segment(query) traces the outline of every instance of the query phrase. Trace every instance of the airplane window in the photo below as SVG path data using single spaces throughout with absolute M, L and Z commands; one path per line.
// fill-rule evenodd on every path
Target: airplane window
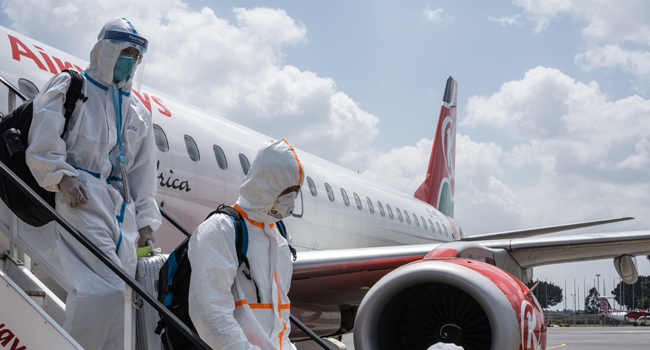
M 408 213 L 405 209 L 404 211 L 404 215 L 406 220 L 409 225 L 411 225 L 411 221 Z
M 417 217 L 416 214 L 413 214 L 413 217 L 416 227 L 419 227 L 419 222 Z
M 421 216 L 422 223 L 425 230 L 428 229 L 427 224 L 424 218 Z
M 200 160 L 200 156 L 198 148 L 193 138 L 188 135 L 185 135 L 184 138 L 185 143 L 188 154 L 192 161 L 197 162 Z
M 396 207 L 396 211 L 398 215 L 398 217 L 401 223 L 402 221 L 403 223 L 403 218 L 401 212 L 398 207 Z
M 39 92 L 39 90 L 34 83 L 29 80 L 22 78 L 20 78 L 18 82 L 18 87 L 21 92 L 28 97 L 28 98 L 33 100 L 37 95 Z
M 240 163 L 243 171 L 246 176 L 250 168 L 250 163 L 246 156 L 245 155 L 240 153 L 239 156 Z
M 442 230 L 439 223 L 437 221 L 436 224 L 438 229 L 438 233 L 441 234 L 442 234 Z
M 353 193 L 355 198 L 356 203 L 359 210 L 362 210 L 362 205 L 361 201 L 359 197 L 356 193 Z
M 367 201 L 369 209 L 369 211 L 372 213 L 370 214 L 374 214 L 374 208 L 371 200 L 367 197 L 367 199 L 366 197 Z
M 219 166 L 222 170 L 226 170 L 228 166 L 227 161 L 227 160 L 223 151 L 219 146 L 215 145 L 213 145 L 213 149 L 215 156 L 216 159 Z
M 341 192 L 345 205 L 349 207 L 350 205 L 349 199 L 347 194 L 345 190 L 342 188 L 341 187 Z
M 327 183 L 325 183 L 325 186 L 329 200 L 332 202 L 334 202 L 335 199 L 334 194 L 329 184 Z
M 315 198 L 317 195 L 317 190 L 313 181 L 310 177 L 307 177 L 308 185 L 311 193 Z
M 162 128 L 154 123 L 153 127 L 154 131 L 154 136 L 156 145 L 159 150 L 164 153 L 168 152 L 169 148 L 168 141 L 166 136 Z
M 382 202 L 377 201 L 378 206 L 380 213 L 382 217 L 385 217 L 385 214 L 384 209 L 381 203 Z
M 390 219 L 394 219 L 393 213 L 391 208 L 390 205 L 387 204 L 386 207 L 388 211 Z
M 435 233 L 435 227 L 432 221 L 429 219 L 429 224 L 433 232 Z

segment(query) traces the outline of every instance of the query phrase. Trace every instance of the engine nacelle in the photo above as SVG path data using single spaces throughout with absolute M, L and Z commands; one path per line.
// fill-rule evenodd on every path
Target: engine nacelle
M 354 341 L 356 350 L 425 350 L 435 343 L 454 343 L 468 350 L 496 349 L 501 350 L 535 350 L 546 349 L 546 325 L 541 307 L 529 289 L 515 277 L 491 264 L 464 258 L 425 259 L 395 269 L 372 287 L 361 303 L 355 323 Z

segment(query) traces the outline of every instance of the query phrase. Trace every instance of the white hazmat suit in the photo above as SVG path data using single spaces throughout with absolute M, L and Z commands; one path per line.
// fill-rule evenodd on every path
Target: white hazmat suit
M 255 286 L 244 274 L 245 264 L 239 266 L 235 244 L 236 232 L 233 219 L 225 214 L 213 215 L 196 229 L 189 242 L 188 256 L 192 269 L 189 292 L 189 314 L 200 336 L 212 349 L 231 350 L 250 350 L 293 349 L 288 337 L 290 332 L 290 305 L 288 296 L 292 275 L 292 255 L 289 248 L 290 237 L 283 238 L 276 225 L 278 218 L 270 215 L 277 199 L 286 188 L 302 185 L 304 177 L 303 169 L 293 149 L 286 141 L 268 142 L 260 148 L 240 189 L 240 196 L 234 208 L 245 218 L 248 231 L 248 256 L 251 276 L 259 288 L 260 299 L 258 302 Z
M 84 79 L 83 94 L 88 98 L 86 102 L 78 101 L 65 134 L 61 139 L 64 129 L 63 102 L 72 78 L 64 73 L 53 77 L 33 101 L 34 114 L 29 134 L 26 161 L 38 183 L 46 189 L 55 192 L 56 211 L 85 235 L 111 259 L 131 275 L 135 275 L 137 260 L 135 244 L 139 229 L 149 226 L 154 232 L 163 222 L 154 198 L 156 191 L 156 159 L 154 137 L 151 117 L 140 101 L 131 94 L 132 79 L 128 78 L 117 84 L 113 84 L 113 69 L 121 51 L 132 44 L 103 39 L 106 30 L 137 33 L 126 19 L 117 18 L 106 23 L 99 34 L 98 41 L 90 53 L 90 64 L 83 73 Z M 124 282 L 63 229 L 57 226 L 57 246 L 67 282 L 71 287 L 66 302 L 66 320 L 64 328 L 84 349 L 123 349 L 124 315 Z M 64 176 L 76 178 L 85 186 L 89 199 L 85 205 L 74 208 L 67 205 L 58 186 Z M 120 183 L 121 174 L 116 171 L 116 153 L 124 155 L 131 200 L 128 204 L 116 188 Z M 117 111 L 121 111 L 121 130 L 118 129 Z M 117 145 L 119 131 L 123 144 L 122 152 Z

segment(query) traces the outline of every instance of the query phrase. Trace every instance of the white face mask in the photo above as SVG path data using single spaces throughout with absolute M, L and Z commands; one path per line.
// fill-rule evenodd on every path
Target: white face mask
M 269 210 L 268 215 L 277 219 L 280 220 L 290 216 L 294 212 L 295 206 L 296 192 L 292 192 L 278 197 L 273 207 Z

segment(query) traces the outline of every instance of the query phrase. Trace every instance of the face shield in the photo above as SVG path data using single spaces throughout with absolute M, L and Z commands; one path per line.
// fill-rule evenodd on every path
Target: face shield
M 140 90 L 145 64 L 145 56 L 149 42 L 143 37 L 136 34 L 118 30 L 105 30 L 103 38 L 106 49 L 116 55 L 115 64 L 112 68 L 113 83 L 121 87 L 127 84 L 131 83 L 131 89 Z

